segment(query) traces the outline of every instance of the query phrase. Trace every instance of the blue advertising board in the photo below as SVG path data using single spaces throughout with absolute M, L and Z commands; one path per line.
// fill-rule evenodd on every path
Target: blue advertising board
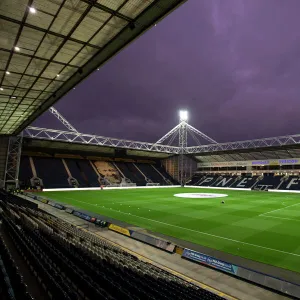
M 62 210 L 65 208 L 65 207 L 57 203 L 54 205 L 54 207 L 59 209 Z
M 185 248 L 183 252 L 182 257 L 205 264 L 225 272 L 237 275 L 238 267 L 238 266 L 233 265 L 233 264 L 222 261 L 210 256 Z
M 78 211 L 73 211 L 73 215 L 74 215 L 87 221 L 91 221 L 92 217 L 83 213 L 82 213 Z

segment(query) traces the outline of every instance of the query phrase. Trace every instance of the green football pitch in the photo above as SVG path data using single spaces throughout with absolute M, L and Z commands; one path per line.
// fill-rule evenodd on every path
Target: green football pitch
M 156 188 L 148 189 L 135 189 L 92 191 L 69 191 L 43 192 L 42 196 L 92 212 L 107 216 L 150 230 L 236 255 L 298 272 L 300 268 L 300 194 L 226 190 L 183 188 Z M 180 193 L 205 193 L 226 194 L 229 196 L 222 198 L 178 198 L 173 195 Z M 224 200 L 224 205 L 220 202 Z

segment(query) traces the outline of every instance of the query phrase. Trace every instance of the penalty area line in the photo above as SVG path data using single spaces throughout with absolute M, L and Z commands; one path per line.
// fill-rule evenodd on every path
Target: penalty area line
M 300 254 L 297 254 L 288 252 L 281 250 L 271 248 L 254 244 L 249 243 L 236 240 L 216 235 L 203 232 L 196 230 L 183 227 L 176 225 L 163 222 L 143 217 L 129 213 L 122 212 L 120 211 L 105 207 L 104 209 L 108 209 L 107 210 L 116 212 L 121 214 L 128 215 L 138 218 L 146 220 L 172 227 L 179 228 L 184 230 L 189 231 L 208 236 L 210 236 L 221 239 L 234 242 L 237 243 L 250 246 L 268 250 L 272 251 L 286 254 L 294 256 L 300 257 Z M 95 206 L 103 209 L 103 207 L 97 205 L 74 199 L 72 199 L 72 200 L 92 206 Z

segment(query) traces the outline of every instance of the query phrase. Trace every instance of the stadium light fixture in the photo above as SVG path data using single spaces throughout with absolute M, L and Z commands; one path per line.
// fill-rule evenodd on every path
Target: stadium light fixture
M 180 122 L 181 121 L 187 121 L 188 119 L 188 112 L 183 110 L 179 111 Z

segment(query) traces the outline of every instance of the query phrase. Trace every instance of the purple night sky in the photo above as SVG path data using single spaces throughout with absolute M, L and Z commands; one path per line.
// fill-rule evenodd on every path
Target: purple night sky
M 189 110 L 190 124 L 220 142 L 300 133 L 300 19 L 299 15 L 300 0 L 190 0 L 137 40 L 92 75 L 54 106 L 81 132 L 114 137 L 154 142 L 178 123 L 178 110 L 182 108 Z M 35 126 L 62 129 L 54 117 L 47 113 L 34 122 Z

